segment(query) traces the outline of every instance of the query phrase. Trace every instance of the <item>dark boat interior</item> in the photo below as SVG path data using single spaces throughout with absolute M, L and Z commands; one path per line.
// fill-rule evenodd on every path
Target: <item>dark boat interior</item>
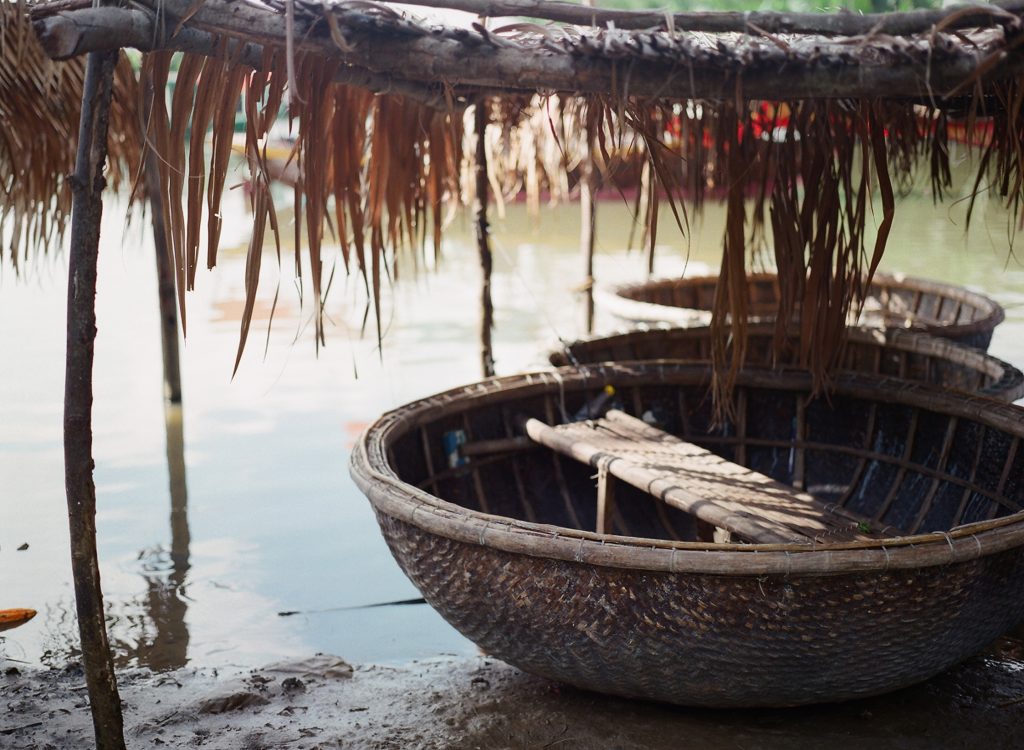
M 519 427 L 526 416 L 554 425 L 569 421 L 602 400 L 604 408 L 618 408 L 743 466 L 906 534 L 949 530 L 959 525 L 1001 517 L 1018 511 L 1024 489 L 1024 451 L 1019 451 L 1020 436 L 925 404 L 932 396 L 902 400 L 897 389 L 882 389 L 876 397 L 860 378 L 860 388 L 840 388 L 829 397 L 809 398 L 807 388 L 746 383 L 737 388 L 735 418 L 716 428 L 703 370 L 668 373 L 654 365 L 638 365 L 645 375 L 616 374 L 615 368 L 593 368 L 591 377 L 545 388 L 510 389 L 506 398 L 466 399 L 465 406 L 452 400 L 442 417 L 414 421 L 390 446 L 390 461 L 402 480 L 468 510 L 592 532 L 596 525 L 595 469 L 530 442 Z M 635 487 L 621 486 L 617 495 L 611 533 L 662 540 L 709 541 L 708 531 L 693 516 L 669 506 Z M 617 390 L 611 400 L 601 394 L 609 383 Z

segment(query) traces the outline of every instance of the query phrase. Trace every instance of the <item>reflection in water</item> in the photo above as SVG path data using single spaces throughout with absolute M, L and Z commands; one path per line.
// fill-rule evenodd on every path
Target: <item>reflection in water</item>
M 138 566 L 147 587 L 143 593 L 126 601 L 108 596 L 106 602 L 106 622 L 117 668 L 140 666 L 158 670 L 177 669 L 188 663 L 189 632 L 186 622 L 188 606 L 187 585 L 190 566 L 190 534 L 187 512 L 187 489 L 184 450 L 182 409 L 180 405 L 166 404 L 165 417 L 170 498 L 170 548 L 159 545 L 138 552 Z M 46 607 L 42 617 L 43 627 L 41 663 L 51 667 L 58 667 L 81 658 L 77 638 L 77 629 L 74 601 L 69 597 L 63 597 Z
M 165 408 L 166 442 L 170 497 L 170 550 L 158 547 L 140 552 L 139 558 L 147 589 L 140 602 L 128 606 L 122 622 L 115 626 L 118 616 L 110 624 L 112 632 L 125 634 L 126 638 L 114 638 L 115 659 L 119 664 L 143 666 L 156 670 L 180 668 L 187 663 L 189 638 L 186 617 L 188 607 L 186 590 L 190 551 L 190 536 L 187 511 L 187 488 L 184 449 L 182 408 L 180 404 L 167 404 Z
M 166 441 L 171 507 L 170 519 L 171 533 L 171 557 L 175 570 L 175 575 L 180 575 L 183 582 L 189 566 L 189 552 L 190 536 L 187 512 L 187 494 L 186 471 L 184 455 L 183 418 L 181 405 L 168 404 L 165 408 Z
M 154 629 L 152 639 L 140 640 L 135 654 L 127 654 L 139 664 L 157 670 L 181 667 L 186 664 L 189 636 L 186 621 L 187 606 L 186 588 L 189 559 L 190 536 L 187 512 L 187 488 L 184 449 L 182 407 L 178 404 L 167 404 L 165 408 L 166 442 L 170 497 L 170 523 L 171 537 L 169 557 L 162 554 L 156 558 L 161 564 L 143 572 L 147 585 L 145 609 Z
M 50 668 L 58 668 L 72 661 L 79 659 L 81 654 L 79 647 L 76 609 L 73 598 L 63 597 L 48 604 L 42 614 L 43 622 L 40 638 L 41 652 L 40 663 Z M 108 632 L 110 621 L 108 616 Z

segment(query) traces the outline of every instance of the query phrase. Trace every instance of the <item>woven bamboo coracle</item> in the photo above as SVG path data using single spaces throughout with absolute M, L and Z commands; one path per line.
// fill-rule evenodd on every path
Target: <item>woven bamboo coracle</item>
M 893 328 L 881 330 L 861 327 L 849 329 L 848 338 L 840 366 L 841 370 L 909 380 L 1010 401 L 1024 397 L 1024 373 L 1004 361 L 972 348 L 930 335 Z M 584 366 L 604 362 L 665 359 L 710 362 L 712 341 L 710 328 L 706 326 L 689 327 L 659 327 L 635 329 L 571 342 L 549 354 L 549 361 L 556 367 L 572 365 Z M 798 338 L 793 333 L 778 357 L 773 347 L 775 328 L 773 324 L 754 324 L 749 327 L 745 367 L 790 367 L 798 364 Z
M 809 399 L 810 379 L 791 373 L 745 370 L 738 377 L 736 421 L 712 432 L 708 368 L 695 364 L 638 362 L 551 371 L 482 381 L 398 408 L 369 427 L 352 455 L 352 476 L 370 499 L 393 555 L 430 604 L 482 649 L 526 671 L 602 692 L 698 706 L 778 706 L 840 700 L 881 693 L 922 681 L 967 657 L 1024 618 L 1024 451 L 1019 450 L 1024 424 L 1020 408 L 986 399 L 863 375 L 842 375 L 830 398 Z M 703 541 L 693 518 L 632 487 L 620 487 L 610 534 L 595 534 L 594 469 L 524 440 L 516 426 L 527 416 L 558 424 L 612 384 L 617 409 L 655 416 L 665 430 L 848 511 L 898 529 L 898 536 L 843 543 L 781 544 L 719 544 Z M 445 436 L 462 430 L 461 465 L 445 456 Z
M 898 275 L 876 274 L 869 289 L 859 323 L 866 326 L 908 328 L 987 350 L 994 328 L 1005 319 L 1002 307 L 989 297 L 955 285 Z M 657 280 L 617 287 L 601 295 L 600 303 L 617 318 L 636 323 L 668 323 L 680 326 L 701 326 L 709 324 L 718 279 L 717 275 Z M 749 314 L 755 321 L 774 320 L 780 295 L 778 280 L 774 274 L 748 274 Z

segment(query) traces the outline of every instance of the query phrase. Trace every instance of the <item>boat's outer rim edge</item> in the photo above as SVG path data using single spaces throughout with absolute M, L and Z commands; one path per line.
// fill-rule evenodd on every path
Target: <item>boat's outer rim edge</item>
M 607 286 L 600 286 L 595 289 L 595 296 L 612 315 L 622 320 L 637 323 L 654 324 L 664 322 L 682 326 L 709 323 L 711 316 L 711 311 L 678 307 L 629 298 L 622 292 L 652 285 L 669 284 L 683 280 L 699 282 L 719 278 L 714 274 L 702 274 L 690 277 L 661 277 L 643 281 Z M 926 326 L 921 332 L 941 338 L 954 339 L 987 330 L 992 330 L 1005 320 L 1005 310 L 999 302 L 982 292 L 959 285 L 898 273 L 877 272 L 873 278 L 877 281 L 910 284 L 924 290 L 941 291 L 988 308 L 988 313 L 983 317 L 971 322 L 939 326 Z M 776 277 L 775 273 L 759 272 L 747 275 L 749 280 L 766 280 Z
M 930 567 L 967 562 L 1024 545 L 1024 511 L 998 519 L 961 526 L 949 532 L 922 534 L 858 544 L 784 545 L 730 545 L 678 542 L 595 533 L 490 515 L 458 506 L 401 481 L 391 470 L 381 471 L 378 466 L 387 467 L 387 440 L 414 413 L 438 407 L 440 401 L 505 390 L 511 384 L 546 386 L 582 376 L 570 367 L 488 379 L 417 400 L 388 412 L 366 429 L 352 452 L 349 473 L 377 511 L 438 536 L 508 552 L 602 566 L 658 572 L 728 575 L 832 575 Z M 837 382 L 838 391 L 854 394 L 865 389 L 893 393 L 901 403 L 940 400 L 950 413 L 970 418 L 1024 438 L 1024 409 L 986 397 L 947 396 L 941 389 L 859 376 L 842 376 Z M 645 363 L 634 362 L 593 369 L 622 369 L 623 364 L 644 368 Z M 677 363 L 675 368 L 696 371 L 707 368 Z
M 875 328 L 868 326 L 847 326 L 847 333 L 851 341 L 873 342 L 881 346 L 891 346 L 901 352 L 917 352 L 916 346 L 925 345 L 937 351 L 924 351 L 923 354 L 953 358 L 958 356 L 969 361 L 955 362 L 975 370 L 997 369 L 1003 373 L 989 385 L 978 390 L 977 394 L 1008 402 L 1012 402 L 1024 397 L 1024 372 L 1012 364 L 983 350 L 932 333 L 896 328 Z M 680 335 L 690 334 L 697 335 L 708 329 L 707 325 L 678 325 L 662 322 L 653 324 L 641 323 L 631 328 L 622 328 L 609 333 L 599 334 L 548 346 L 547 360 L 553 367 L 568 366 L 559 363 L 565 351 L 578 346 L 587 346 L 592 344 L 615 345 L 618 341 L 645 334 Z M 769 330 L 774 334 L 774 323 L 755 322 L 748 329 L 765 336 Z M 648 361 L 668 361 L 681 360 L 677 357 L 664 357 Z M 973 395 L 972 392 L 953 386 L 946 389 Z M 752 369 L 773 369 L 762 365 L 746 365 Z M 601 363 L 597 361 L 580 363 L 582 367 Z M 858 372 L 852 369 L 840 368 L 840 372 Z M 694 359 L 694 363 L 708 361 Z

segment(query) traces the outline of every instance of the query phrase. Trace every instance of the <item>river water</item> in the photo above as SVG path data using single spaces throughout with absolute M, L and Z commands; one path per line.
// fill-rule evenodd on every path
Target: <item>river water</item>
M 391 663 L 476 651 L 425 604 L 385 604 L 419 596 L 388 554 L 368 504 L 347 475 L 348 452 L 363 427 L 385 410 L 430 393 L 478 379 L 477 306 L 478 271 L 468 218 L 458 218 L 448 233 L 440 267 L 417 275 L 409 273 L 386 295 L 384 347 L 379 351 L 372 323 L 362 330 L 366 309 L 360 281 L 338 270 L 328 303 L 327 347 L 315 352 L 309 300 L 302 306 L 288 259 L 280 272 L 272 252 L 267 254 L 252 334 L 238 374 L 231 379 L 242 303 L 247 218 L 237 189 L 226 207 L 225 247 L 217 269 L 201 272 L 188 301 L 188 329 L 183 351 L 184 408 L 165 416 L 153 251 L 144 220 L 125 227 L 123 205 L 113 200 L 105 215 L 100 273 L 94 417 L 99 546 L 111 630 L 119 664 L 171 668 L 188 665 L 244 667 L 294 655 L 328 651 L 355 662 Z M 39 609 L 37 619 L 0 637 L 0 659 L 57 665 L 75 654 L 76 633 L 69 559 L 61 441 L 66 259 L 55 249 L 17 278 L 7 267 L 0 276 L 0 606 Z M 544 365 L 544 351 L 558 339 L 579 336 L 582 317 L 574 289 L 581 281 L 578 207 L 547 208 L 533 219 L 517 204 L 495 221 L 495 353 L 499 375 Z M 983 288 L 1007 307 L 1007 320 L 997 331 L 990 351 L 1018 365 L 1024 364 L 1024 266 L 1010 255 L 1005 212 L 983 200 L 969 235 L 964 235 L 965 202 L 933 206 L 929 198 L 914 193 L 902 201 L 883 268 Z M 724 216 L 721 206 L 708 206 L 686 242 L 667 217 L 659 232 L 658 274 L 715 269 Z M 600 284 L 642 277 L 641 254 L 625 252 L 631 219 L 623 200 L 613 197 L 599 205 L 597 277 Z M 266 319 L 278 282 L 281 299 L 268 337 Z M 598 326 L 611 326 L 598 309 Z

